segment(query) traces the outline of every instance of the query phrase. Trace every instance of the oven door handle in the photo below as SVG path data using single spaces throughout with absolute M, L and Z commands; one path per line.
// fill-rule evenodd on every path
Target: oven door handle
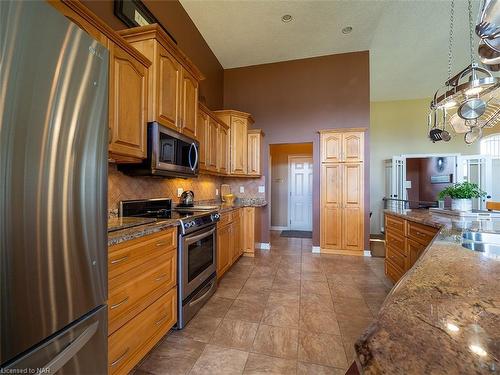
M 196 242 L 201 239 L 209 236 L 213 234 L 214 233 L 216 228 L 215 227 L 208 231 L 192 237 L 186 236 L 184 239 L 185 243 L 188 245 L 192 243 Z
M 203 300 L 211 291 L 213 285 L 213 281 L 209 283 L 205 286 L 208 288 L 206 292 L 201 296 L 190 302 L 189 303 L 190 308 L 191 306 L 195 305 Z

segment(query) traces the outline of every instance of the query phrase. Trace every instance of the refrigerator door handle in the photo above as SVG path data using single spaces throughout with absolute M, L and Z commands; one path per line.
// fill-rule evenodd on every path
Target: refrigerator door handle
M 43 367 L 49 370 L 50 374 L 54 374 L 58 371 L 72 358 L 77 354 L 77 352 L 85 346 L 96 332 L 100 321 L 95 321 L 79 336 L 73 341 L 63 350 L 48 363 Z

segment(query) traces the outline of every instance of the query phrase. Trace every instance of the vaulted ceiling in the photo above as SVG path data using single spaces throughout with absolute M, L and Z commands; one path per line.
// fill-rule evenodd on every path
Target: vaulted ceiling
M 409 99 L 430 97 L 446 79 L 450 14 L 450 2 L 437 0 L 391 1 L 371 1 L 351 0 L 347 1 L 285 0 L 255 1 L 213 0 L 180 0 L 182 4 L 225 69 L 340 53 L 370 50 L 371 101 Z M 453 71 L 459 71 L 470 62 L 468 36 L 467 0 L 455 0 L 454 56 Z M 293 21 L 286 23 L 282 22 L 281 17 L 286 14 L 293 15 Z M 475 0 L 473 4 L 473 18 L 475 22 L 479 2 Z M 353 28 L 351 33 L 343 35 L 342 30 L 346 25 Z

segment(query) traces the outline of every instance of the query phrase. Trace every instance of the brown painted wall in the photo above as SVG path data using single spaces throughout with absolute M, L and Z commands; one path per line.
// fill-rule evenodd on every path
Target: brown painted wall
M 200 97 L 205 97 L 207 105 L 211 110 L 221 109 L 223 104 L 223 68 L 178 0 L 159 1 L 151 0 L 143 0 L 144 3 L 166 29 L 174 36 L 180 48 L 195 64 L 202 71 L 206 78 L 200 85 Z M 113 29 L 118 30 L 126 28 L 125 24 L 114 15 L 113 6 L 113 0 L 82 0 L 83 4 L 85 5 L 104 21 L 110 25 Z
M 313 142 L 314 173 L 313 222 L 313 244 L 319 246 L 319 176 L 320 172 L 319 153 L 319 139 L 318 130 L 332 128 L 369 127 L 370 106 L 369 101 L 369 55 L 368 51 L 342 54 L 224 70 L 224 108 L 241 110 L 252 114 L 256 122 L 254 127 L 263 129 L 265 134 L 263 169 L 265 175 L 269 177 L 269 144 Z M 366 233 L 369 234 L 369 161 L 367 157 L 365 180 Z M 268 236 L 269 222 L 269 206 L 263 210 L 262 231 L 263 236 Z M 367 133 L 365 154 L 370 156 L 368 146 L 369 134 Z M 267 188 L 269 193 L 269 178 L 266 178 Z M 366 249 L 369 244 L 367 235 Z

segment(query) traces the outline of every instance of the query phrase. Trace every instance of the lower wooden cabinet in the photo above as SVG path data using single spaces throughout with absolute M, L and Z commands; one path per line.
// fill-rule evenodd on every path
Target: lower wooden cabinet
M 218 228 L 217 241 L 217 275 L 219 278 L 228 270 L 232 263 L 233 249 L 233 234 L 232 236 L 233 227 L 230 223 L 226 225 Z
M 438 229 L 393 215 L 386 213 L 385 218 L 386 242 L 385 274 L 394 282 L 397 282 L 415 263 L 437 233 Z
M 177 228 L 173 227 L 167 230 L 109 247 L 108 254 L 108 345 L 109 374 L 128 374 L 133 368 L 170 329 L 176 322 L 176 317 L 177 290 L 176 286 L 177 276 Z
M 243 210 L 242 221 L 243 225 L 242 226 L 243 230 L 242 237 L 243 244 L 242 245 L 244 253 L 249 256 L 254 256 L 255 246 L 255 207 L 245 207 L 241 210 Z

